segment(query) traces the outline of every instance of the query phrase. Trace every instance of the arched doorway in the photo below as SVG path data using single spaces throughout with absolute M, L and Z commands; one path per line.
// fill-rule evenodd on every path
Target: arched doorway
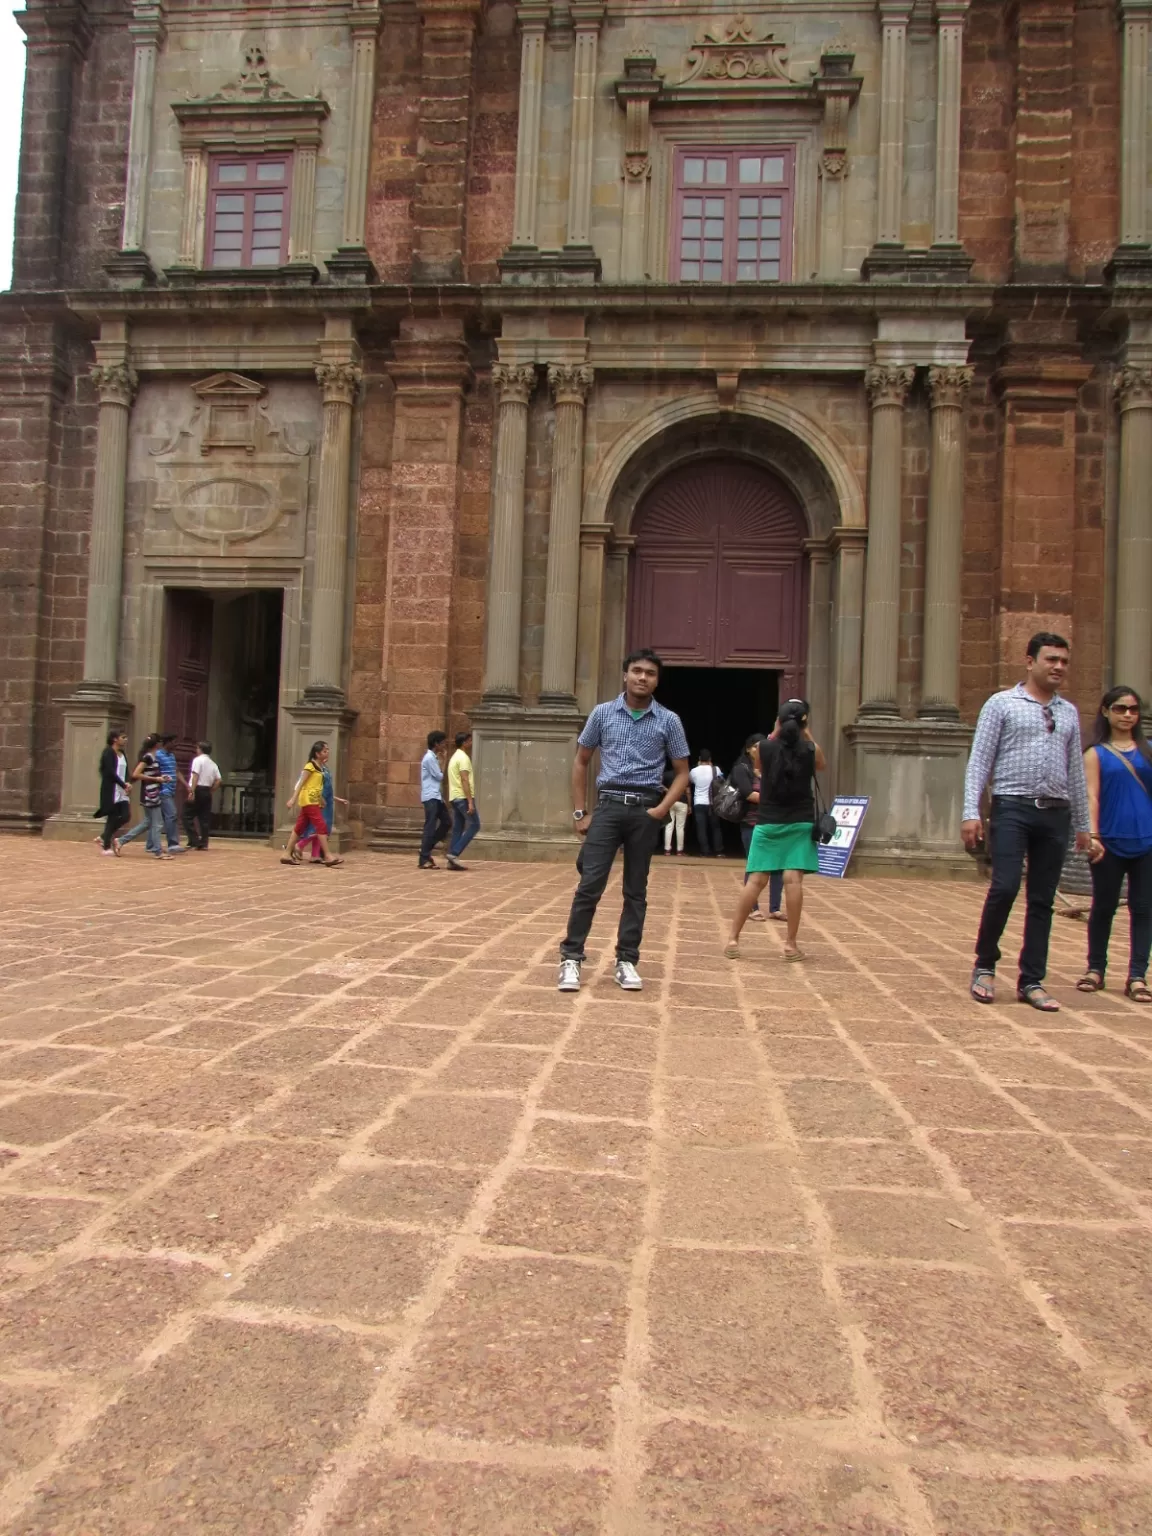
M 779 698 L 802 695 L 807 652 L 808 576 L 804 545 L 808 530 L 803 511 L 790 489 L 770 471 L 744 459 L 715 457 L 697 460 L 672 471 L 653 486 L 637 507 L 632 527 L 636 540 L 631 563 L 627 625 L 629 647 L 651 645 L 667 663 L 659 699 L 682 715 L 694 754 L 700 746 L 710 746 L 715 760 L 728 769 L 749 731 L 771 728 Z

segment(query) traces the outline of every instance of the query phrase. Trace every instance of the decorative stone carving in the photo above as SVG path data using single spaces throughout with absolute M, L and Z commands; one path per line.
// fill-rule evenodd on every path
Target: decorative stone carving
M 847 173 L 848 157 L 845 150 L 833 150 L 825 149 L 821 155 L 820 174 L 826 180 L 842 180 Z
M 756 23 L 741 13 L 730 20 L 709 23 L 698 33 L 695 45 L 686 57 L 681 85 L 696 81 L 715 81 L 775 80 L 791 84 L 786 45 L 776 41 L 771 33 L 758 37 Z
M 974 369 L 964 366 L 929 367 L 927 379 L 931 408 L 935 410 L 943 408 L 962 408 L 974 377 Z
M 865 385 L 873 409 L 888 406 L 903 407 L 915 377 L 915 368 L 911 366 L 873 365 L 866 370 Z
M 588 365 L 573 365 L 560 364 L 549 366 L 547 372 L 549 386 L 557 405 L 566 403 L 583 404 L 593 381 L 593 368 Z
M 90 371 L 101 405 L 110 404 L 130 406 L 138 386 L 138 374 L 124 362 L 107 365 L 95 365 Z
M 316 378 L 321 387 L 323 400 L 326 404 L 330 402 L 349 405 L 354 403 L 362 377 L 362 370 L 357 364 L 345 363 L 322 363 L 316 367 Z
M 293 444 L 269 416 L 264 385 L 235 374 L 222 372 L 191 387 L 197 402 L 186 421 L 166 443 L 150 451 L 155 465 L 155 478 L 145 520 L 144 551 L 147 556 L 209 554 L 303 555 L 305 514 L 308 500 L 310 447 Z
M 1152 408 L 1152 368 L 1127 365 L 1120 369 L 1115 379 L 1115 388 L 1121 412 L 1136 408 Z
M 527 404 L 535 387 L 536 377 L 535 364 L 509 364 L 495 363 L 492 369 L 493 384 L 501 404 L 508 403 Z

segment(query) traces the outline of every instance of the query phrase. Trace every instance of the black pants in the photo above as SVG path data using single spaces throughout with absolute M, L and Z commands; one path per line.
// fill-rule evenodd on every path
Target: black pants
M 127 823 L 131 815 L 131 806 L 128 800 L 115 803 L 106 819 L 102 839 L 103 848 L 109 849 L 114 838 L 121 828 Z
M 1054 900 L 1070 837 L 1071 817 L 1067 806 L 1043 810 L 1030 803 L 994 798 L 989 825 L 989 849 L 992 866 L 991 884 L 986 897 L 976 945 L 976 965 L 993 971 L 1001 955 L 999 943 L 1020 887 L 1025 861 L 1027 857 L 1026 910 L 1023 944 L 1019 959 L 1019 987 L 1041 983 L 1045 976 Z
M 579 960 L 585 959 L 585 942 L 610 874 L 617 850 L 623 848 L 623 906 L 617 935 L 616 958 L 636 963 L 639 957 L 646 913 L 646 893 L 650 864 L 661 834 L 662 823 L 649 815 L 646 808 L 603 799 L 596 807 L 577 862 L 581 878 L 573 900 L 566 936 L 560 947 L 562 957 Z
M 703 855 L 707 855 L 710 851 L 714 854 L 721 854 L 723 850 L 723 832 L 721 824 L 708 805 L 693 804 L 693 813 L 699 851 Z
M 183 819 L 189 847 L 203 849 L 208 847 L 212 816 L 212 789 L 198 786 L 184 804 Z
M 1105 975 L 1111 929 L 1119 901 L 1123 878 L 1128 875 L 1128 904 L 1130 915 L 1130 954 L 1127 977 L 1135 979 L 1146 979 L 1152 937 L 1152 852 L 1136 858 L 1122 858 L 1106 850 L 1102 859 L 1090 867 L 1093 886 L 1093 900 L 1088 922 L 1088 969 Z
M 446 839 L 452 828 L 452 815 L 444 801 L 438 798 L 423 801 L 425 820 L 419 854 L 419 864 L 423 866 L 431 857 L 433 848 Z

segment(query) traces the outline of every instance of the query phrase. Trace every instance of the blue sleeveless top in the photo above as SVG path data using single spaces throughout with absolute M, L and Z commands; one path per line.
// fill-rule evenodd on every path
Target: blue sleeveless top
M 1100 768 L 1099 835 L 1106 848 L 1120 858 L 1137 858 L 1152 850 L 1152 768 L 1138 751 L 1124 754 L 1124 762 L 1104 747 L 1098 744 L 1095 748 Z M 1130 763 L 1140 777 L 1139 784 L 1124 763 Z

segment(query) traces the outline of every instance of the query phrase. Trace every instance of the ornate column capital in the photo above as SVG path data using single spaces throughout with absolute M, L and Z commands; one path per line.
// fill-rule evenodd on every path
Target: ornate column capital
M 349 28 L 354 39 L 366 38 L 375 41 L 378 35 L 382 17 L 381 7 L 377 0 L 354 0 L 349 17 Z
M 875 364 L 866 369 L 865 384 L 873 410 L 886 406 L 903 407 L 914 380 L 916 369 L 912 366 L 899 366 Z
M 127 363 L 113 363 L 93 366 L 90 371 L 101 405 L 112 404 L 130 407 L 140 381 L 137 374 Z
M 163 0 L 135 0 L 132 17 L 127 28 L 137 46 L 161 46 L 165 40 L 166 34 Z
M 316 378 L 321 388 L 324 404 L 333 403 L 348 405 L 353 405 L 362 377 L 362 369 L 353 362 L 323 363 L 316 366 Z
M 536 368 L 534 364 L 515 364 L 495 363 L 492 369 L 492 380 L 500 404 L 514 403 L 527 405 L 536 384 Z
M 940 26 L 964 26 L 970 7 L 970 0 L 936 0 L 935 7 L 936 20 Z
M 1152 367 L 1143 367 L 1126 365 L 1121 368 L 1114 381 L 1114 386 L 1121 411 L 1152 408 Z
M 593 382 L 594 373 L 592 367 L 588 365 L 557 364 L 548 366 L 547 374 L 548 382 L 556 405 L 571 403 L 583 405 Z
M 962 408 L 974 377 L 974 368 L 966 366 L 942 366 L 928 368 L 927 380 L 931 409 L 950 408 Z

